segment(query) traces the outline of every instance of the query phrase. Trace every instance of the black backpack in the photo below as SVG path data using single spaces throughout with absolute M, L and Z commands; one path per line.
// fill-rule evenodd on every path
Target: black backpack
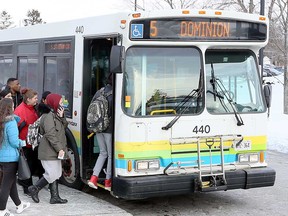
M 108 96 L 112 95 L 112 90 L 106 93 L 105 92 L 105 87 L 103 87 L 97 91 L 92 100 L 88 108 L 87 115 L 87 130 L 92 133 L 100 133 L 104 131 L 108 128 L 110 122 L 109 115 L 109 104 L 107 98 Z

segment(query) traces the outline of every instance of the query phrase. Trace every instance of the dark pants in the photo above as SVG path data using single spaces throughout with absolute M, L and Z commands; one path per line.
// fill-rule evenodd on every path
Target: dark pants
M 9 194 L 11 198 L 16 206 L 20 205 L 21 203 L 20 199 L 19 198 L 16 183 L 16 175 L 18 167 L 18 162 L 1 162 L 3 176 L 2 181 L 0 192 L 0 210 L 5 210 L 9 196 Z
M 31 173 L 32 176 L 37 176 L 40 178 L 42 177 L 44 172 L 45 172 L 42 166 L 41 162 L 38 158 L 38 148 L 34 149 L 34 151 L 33 152 L 32 148 L 23 147 L 23 150 L 27 160 Z M 27 191 L 28 187 L 32 185 L 33 185 L 32 178 L 32 177 L 26 180 L 18 180 L 18 183 L 22 186 L 23 186 L 25 191 Z

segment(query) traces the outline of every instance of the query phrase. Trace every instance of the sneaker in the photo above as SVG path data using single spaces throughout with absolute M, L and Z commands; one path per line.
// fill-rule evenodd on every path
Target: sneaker
M 13 214 L 7 209 L 3 210 L 0 210 L 0 216 L 14 216 L 14 214 Z
M 19 215 L 21 213 L 30 206 L 30 203 L 28 202 L 20 202 L 22 203 L 18 206 L 16 206 L 16 211 Z
M 99 188 L 97 186 L 98 177 L 94 175 L 93 174 L 88 182 L 88 185 L 93 188 L 95 189 Z
M 105 182 L 105 189 L 107 190 L 111 190 L 112 180 L 113 179 L 106 179 Z

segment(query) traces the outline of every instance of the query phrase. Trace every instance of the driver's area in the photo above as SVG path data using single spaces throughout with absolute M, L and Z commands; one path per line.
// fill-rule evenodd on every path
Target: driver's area
M 231 113 L 236 112 L 240 113 L 257 112 L 263 112 L 265 109 L 261 92 L 261 86 L 255 57 L 251 51 L 247 50 L 207 50 L 205 54 L 206 85 L 206 107 L 208 112 L 212 114 L 223 113 Z

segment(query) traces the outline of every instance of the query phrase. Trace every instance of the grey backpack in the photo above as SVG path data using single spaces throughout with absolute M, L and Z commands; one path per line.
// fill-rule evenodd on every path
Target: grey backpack
M 100 133 L 104 131 L 108 128 L 110 122 L 109 115 L 109 104 L 107 98 L 108 96 L 112 95 L 112 90 L 106 93 L 105 92 L 105 87 L 103 87 L 97 91 L 92 100 L 88 108 L 87 115 L 87 130 L 92 133 Z

